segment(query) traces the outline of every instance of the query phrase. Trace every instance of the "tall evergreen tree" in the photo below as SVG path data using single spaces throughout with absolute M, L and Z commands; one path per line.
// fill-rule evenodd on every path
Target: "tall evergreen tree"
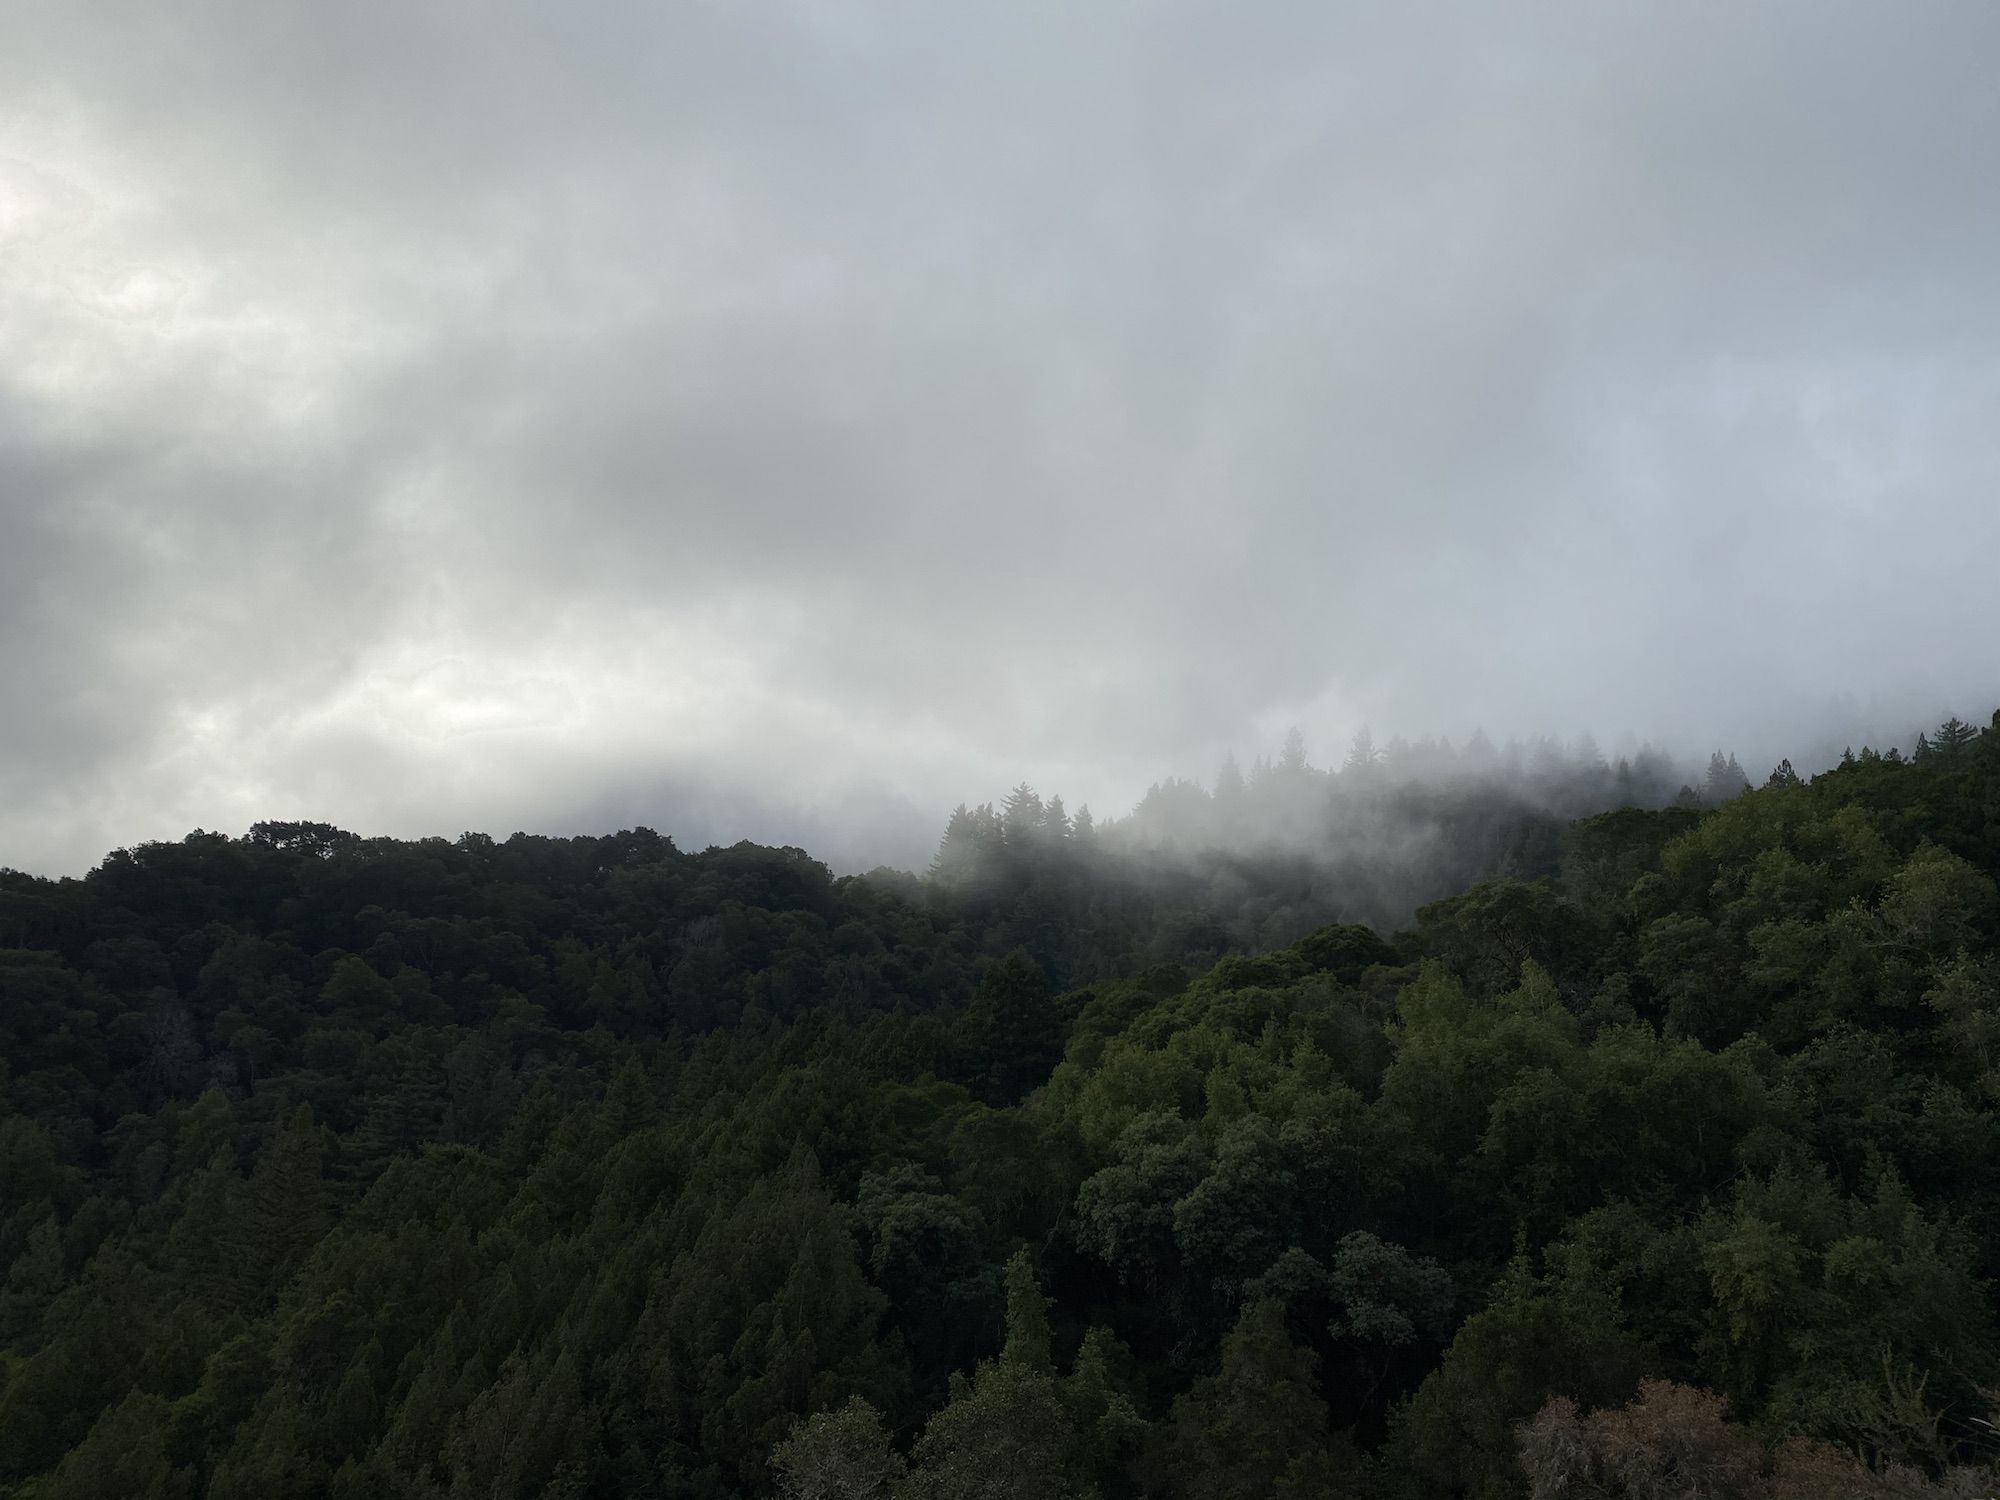
M 1741 794 L 1747 787 L 1747 779 L 1733 754 L 1726 756 L 1719 749 L 1711 755 L 1703 787 L 1703 800 L 1710 806 L 1718 806 Z
M 302 1103 L 293 1111 L 265 1151 L 251 1179 L 249 1225 L 254 1262 L 262 1278 L 281 1277 L 293 1270 L 324 1234 L 330 1220 L 330 1203 L 322 1174 L 323 1136 L 309 1104 Z
M 1933 742 L 1937 754 L 1944 759 L 1954 758 L 1972 744 L 1979 737 L 1979 732 L 1953 715 L 1943 722 L 1937 729 Z
M 1060 795 L 1051 795 L 1044 807 L 1043 827 L 1050 844 L 1057 844 L 1068 839 L 1072 831 L 1071 820 L 1067 813 Z
M 1306 744 L 1302 731 L 1296 725 L 1287 732 L 1277 762 L 1277 768 L 1284 772 L 1302 773 L 1308 769 Z
M 1372 732 L 1366 725 L 1356 732 L 1347 757 L 1343 765 L 1343 772 L 1348 775 L 1370 773 L 1378 766 L 1381 758 L 1373 739 Z
M 1226 755 L 1217 773 L 1213 796 L 1218 807 L 1228 810 L 1232 816 L 1239 806 L 1246 790 L 1245 780 L 1233 753 Z
M 1171 1495 L 1193 1500 L 1301 1500 L 1328 1493 L 1334 1477 L 1328 1414 L 1317 1388 L 1315 1355 L 1293 1342 L 1286 1328 L 1283 1303 L 1268 1297 L 1249 1306 L 1222 1345 L 1219 1370 L 1174 1402 L 1171 1430 L 1165 1445 L 1165 1487 Z

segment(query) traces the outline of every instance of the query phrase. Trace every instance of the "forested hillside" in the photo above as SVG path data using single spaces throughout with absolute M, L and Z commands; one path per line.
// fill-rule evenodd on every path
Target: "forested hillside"
M 1485 791 L 1433 825 L 1484 840 L 1421 872 L 1491 876 L 1423 905 L 1402 931 L 1325 920 L 1386 910 L 1416 886 L 1344 899 L 1340 860 L 1237 856 L 1131 864 L 1059 809 L 961 815 L 932 876 L 833 877 L 799 849 L 680 850 L 661 836 L 397 842 L 296 823 L 118 851 L 80 882 L 0 874 L 0 1497 L 1022 1497 L 1850 1497 L 1995 1494 L 2000 1430 L 2000 717 L 1801 779 L 1787 768 L 1718 806 L 1617 806 L 1571 822 L 1546 800 L 1496 824 Z
M 1697 791 L 1667 757 L 1651 750 L 1607 761 L 1588 735 L 1570 746 L 1547 738 L 1497 747 L 1477 733 L 1461 749 L 1446 742 L 1393 740 L 1379 748 L 1364 729 L 1337 769 L 1312 766 L 1302 734 L 1294 729 L 1275 758 L 1259 757 L 1247 775 L 1229 757 L 1210 786 L 1178 777 L 1154 784 L 1128 817 L 1101 822 L 1021 784 L 999 806 L 959 807 L 952 815 L 930 874 L 975 914 L 1010 904 L 1053 904 L 1059 915 L 1074 912 L 1078 896 L 1141 901 L 1152 946 L 1206 942 L 1220 952 L 1285 946 L 1332 919 L 1388 929 L 1407 925 L 1418 907 L 1495 874 L 1528 880 L 1558 874 L 1563 829 L 1570 820 L 1616 807 L 1715 806 L 1745 789 L 1746 777 L 1734 756 L 1715 752 Z M 1190 918 L 1213 924 L 1205 934 L 1187 925 Z

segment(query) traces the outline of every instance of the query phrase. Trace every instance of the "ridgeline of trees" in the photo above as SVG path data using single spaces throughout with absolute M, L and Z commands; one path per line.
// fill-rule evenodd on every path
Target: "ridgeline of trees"
M 1386 931 L 1406 925 L 1419 907 L 1493 875 L 1528 880 L 1558 875 L 1565 827 L 1577 818 L 1619 807 L 1715 806 L 1749 789 L 1736 757 L 1715 752 L 1698 791 L 1667 756 L 1649 749 L 1608 762 L 1588 735 L 1572 744 L 1546 739 L 1495 747 L 1480 733 L 1459 750 L 1447 742 L 1394 740 L 1381 749 L 1363 729 L 1339 769 L 1312 767 L 1302 735 L 1294 729 L 1276 758 L 1260 757 L 1247 776 L 1228 758 L 1210 788 L 1183 778 L 1155 784 L 1128 818 L 1100 822 L 1022 783 L 999 806 L 958 807 L 951 815 L 929 877 L 980 918 L 1000 920 L 1061 984 L 1079 983 L 1160 961 L 1211 962 L 1225 953 L 1285 946 L 1328 922 L 1364 923 Z M 1065 929 L 1124 935 L 1115 951 L 1065 952 L 1053 944 L 1053 933 Z
M 82 881 L 0 874 L 0 1497 L 128 1497 L 1244 1497 L 1968 1497 L 1994 1494 L 2000 1395 L 2000 714 L 1983 734 L 1952 722 L 1916 745 L 1724 798 L 1598 795 L 1511 869 L 1476 842 L 1468 878 L 1391 936 L 1351 921 L 1263 940 L 1344 898 L 1249 846 L 1209 858 L 1172 798 L 1107 828 L 1021 793 L 999 814 L 956 817 L 933 877 L 834 877 L 798 849 L 680 850 L 661 836 L 397 842 L 296 823 L 118 851 Z M 1383 766 L 1312 772 L 1300 751 L 1204 805 L 1310 782 L 1316 819 Z M 1416 793 L 1448 808 L 1496 795 L 1423 777 Z M 1186 837 L 1180 859 L 1134 862 L 1118 848 Z M 1442 871 L 1424 864 L 1366 899 L 1403 899 Z

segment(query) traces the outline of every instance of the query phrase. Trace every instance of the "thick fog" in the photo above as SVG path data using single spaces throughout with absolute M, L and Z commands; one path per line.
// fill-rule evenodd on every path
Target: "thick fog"
M 1121 815 L 1155 782 L 1274 752 L 1293 724 L 1328 764 L 1363 724 L 1378 737 L 1595 735 L 1605 749 L 1734 750 L 1753 776 L 2000 704 L 2000 7 L 1968 3 L 1434 5 L 920 4 L 446 5 L 0 2 L 0 865 L 75 874 L 112 846 L 277 818 L 319 818 L 370 833 L 586 832 L 642 821 L 680 838 L 799 843 L 843 866 L 927 860 L 949 809 L 1026 781 Z

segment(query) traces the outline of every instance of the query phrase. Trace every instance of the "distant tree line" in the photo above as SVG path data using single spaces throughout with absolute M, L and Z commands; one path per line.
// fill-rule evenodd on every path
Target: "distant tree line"
M 1220 926 L 1221 950 L 1279 946 L 1328 921 L 1360 921 L 1387 928 L 1406 924 L 1421 905 L 1491 875 L 1540 878 L 1557 873 L 1562 828 L 1573 818 L 1620 807 L 1715 806 L 1749 788 L 1737 758 L 1716 753 L 1698 791 L 1669 757 L 1649 748 L 1608 762 L 1588 735 L 1572 743 L 1545 738 L 1496 746 L 1478 732 L 1460 749 L 1446 741 L 1393 739 L 1383 748 L 1363 729 L 1337 769 L 1312 766 L 1302 734 L 1294 728 L 1275 757 L 1259 756 L 1247 776 L 1230 756 L 1210 786 L 1177 777 L 1155 784 L 1127 817 L 1095 821 L 1086 805 L 1070 816 L 1059 795 L 1045 799 L 1024 782 L 1001 803 L 954 809 L 929 872 L 930 880 L 987 909 L 1056 890 L 1053 899 L 1072 902 L 1079 881 L 1097 893 L 1123 891 L 1197 909 Z

